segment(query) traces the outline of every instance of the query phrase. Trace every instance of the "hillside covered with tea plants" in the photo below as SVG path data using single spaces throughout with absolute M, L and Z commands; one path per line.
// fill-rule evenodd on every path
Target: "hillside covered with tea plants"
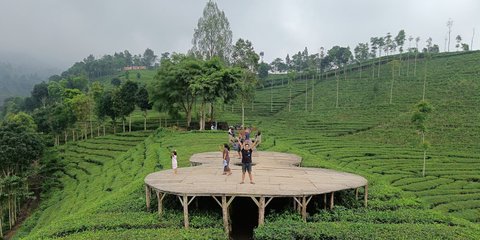
M 338 205 L 332 210 L 319 209 L 310 212 L 307 222 L 303 222 L 298 214 L 288 211 L 268 211 L 266 224 L 256 229 L 253 236 L 257 239 L 283 239 L 288 238 L 331 239 L 476 239 L 480 234 L 480 57 L 478 51 L 464 54 L 438 54 L 429 59 L 419 58 L 414 71 L 413 58 L 395 65 L 393 56 L 380 64 L 348 67 L 314 77 L 297 75 L 271 75 L 264 85 L 256 90 L 254 101 L 246 109 L 246 125 L 261 129 L 264 141 L 260 150 L 288 152 L 299 154 L 303 159 L 302 166 L 329 168 L 356 173 L 369 179 L 369 206 L 365 208 L 355 200 L 352 192 L 345 191 L 336 196 Z M 153 131 L 124 133 L 73 142 L 52 148 L 45 157 L 62 159 L 66 165 L 65 170 L 59 173 L 63 188 L 53 190 L 43 197 L 41 205 L 16 233 L 15 239 L 59 238 L 64 239 L 107 239 L 111 238 L 132 239 L 224 239 L 220 209 L 214 203 L 208 208 L 193 208 L 191 214 L 191 230 L 182 229 L 183 214 L 178 200 L 172 197 L 166 200 L 166 213 L 160 218 L 155 211 L 146 212 L 143 179 L 148 173 L 170 168 L 169 152 L 175 148 L 179 153 L 179 163 L 181 167 L 189 166 L 188 159 L 194 153 L 215 150 L 228 139 L 224 131 L 189 131 L 168 127 Z M 425 138 L 430 143 L 426 153 L 426 172 L 422 177 L 423 150 L 420 144 L 422 139 L 411 120 L 417 103 L 424 98 L 434 108 L 426 120 Z M 232 125 L 239 125 L 241 110 L 239 104 L 217 104 L 216 120 Z M 159 115 L 151 111 L 147 119 L 149 128 L 156 128 Z M 184 123 L 182 119 L 168 119 L 168 126 Z M 133 125 L 141 126 L 143 122 L 139 111 Z M 238 172 L 231 177 L 240 177 Z

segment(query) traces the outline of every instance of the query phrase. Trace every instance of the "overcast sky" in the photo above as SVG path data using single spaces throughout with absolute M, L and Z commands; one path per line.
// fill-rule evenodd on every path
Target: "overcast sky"
M 75 62 L 81 60 L 90 54 L 99 57 L 126 49 L 135 54 L 143 53 L 146 48 L 152 48 L 158 56 L 163 52 L 185 52 L 190 48 L 194 29 L 207 1 L 203 0 L 130 0 L 0 0 L 0 53 L 19 54 L 28 56 L 64 70 Z M 326 1 L 304 0 L 244 0 L 240 1 L 226 0 L 217 0 L 218 7 L 224 11 L 230 23 L 234 41 L 240 37 L 252 41 L 256 52 L 265 51 L 265 61 L 269 62 L 276 57 L 284 58 L 287 53 L 295 53 L 307 46 L 310 53 L 318 52 L 321 45 L 327 49 L 335 45 L 354 47 L 358 42 L 368 42 L 371 36 L 383 36 L 390 32 L 395 36 L 400 29 L 405 29 L 407 36 L 420 36 L 422 46 L 428 37 L 432 37 L 434 42 L 439 45 L 442 52 L 447 29 L 446 22 L 450 17 L 453 21 L 450 50 L 454 50 L 455 36 L 460 34 L 466 43 L 471 43 L 473 27 L 477 31 L 473 46 L 475 50 L 480 48 L 480 0 L 404 0 L 400 1 L 378 0 L 336 0 Z

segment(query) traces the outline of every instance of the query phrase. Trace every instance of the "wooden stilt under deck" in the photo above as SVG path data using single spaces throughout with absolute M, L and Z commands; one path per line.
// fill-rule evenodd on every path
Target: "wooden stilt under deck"
M 265 197 L 261 196 L 263 197 L 260 197 L 259 204 L 259 210 L 258 225 L 262 225 L 264 224 L 265 208 Z
M 299 213 L 301 214 L 303 220 L 306 221 L 307 213 L 307 206 L 311 199 L 312 199 L 313 195 L 312 195 L 308 197 L 308 200 L 306 196 L 301 197 L 301 201 L 299 198 L 295 197 L 294 198 L 294 199 L 299 207 L 300 209 Z
M 327 193 L 324 193 L 323 196 L 323 205 L 325 211 L 327 208 Z
M 305 222 L 306 220 L 307 213 L 306 210 L 306 198 L 304 195 L 302 198 L 302 210 L 301 212 L 302 218 Z
M 178 196 L 179 199 L 183 207 L 184 217 L 184 227 L 188 229 L 189 227 L 188 207 L 188 206 L 195 198 L 195 196 L 194 196 L 189 200 L 188 201 L 188 197 L 185 193 L 182 197 Z
M 300 214 L 301 214 L 301 202 L 297 197 L 293 197 L 296 207 L 295 210 L 296 211 Z
M 331 192 L 330 199 L 330 209 L 331 211 L 334 207 L 334 192 Z
M 229 207 L 233 200 L 234 200 L 235 196 L 230 197 L 230 199 L 226 198 L 228 197 L 224 195 L 223 194 L 221 198 L 221 202 L 214 196 L 212 196 L 217 203 L 219 204 L 222 209 L 223 220 L 224 226 L 224 230 L 227 235 L 230 235 L 231 227 L 231 223 L 229 213 Z
M 307 215 L 307 207 L 313 196 L 314 195 L 312 195 L 308 197 L 308 200 L 306 196 L 305 195 L 302 199 L 302 217 L 304 221 L 306 221 Z
M 166 193 L 162 193 L 158 191 L 156 191 L 156 193 L 158 204 L 158 215 L 161 216 L 163 215 L 163 200 L 166 195 Z
M 150 187 L 147 185 L 145 185 L 146 199 L 146 203 L 147 211 L 151 210 L 150 209 L 150 200 L 151 202 L 150 197 L 151 199 Z
M 264 224 L 265 210 L 266 206 L 270 203 L 273 198 L 271 196 L 267 202 L 264 196 L 260 196 L 258 200 L 254 197 L 251 197 L 251 198 L 257 206 L 258 208 L 258 213 L 259 215 L 258 220 L 258 224 L 259 226 Z
M 364 206 L 367 207 L 368 199 L 368 184 L 364 186 Z

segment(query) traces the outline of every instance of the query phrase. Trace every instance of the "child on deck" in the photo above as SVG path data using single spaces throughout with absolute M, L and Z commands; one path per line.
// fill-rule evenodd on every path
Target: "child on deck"
M 177 169 L 178 165 L 177 158 L 177 153 L 175 149 L 172 153 L 171 158 L 172 164 L 172 168 L 174 172 L 174 174 L 177 174 Z

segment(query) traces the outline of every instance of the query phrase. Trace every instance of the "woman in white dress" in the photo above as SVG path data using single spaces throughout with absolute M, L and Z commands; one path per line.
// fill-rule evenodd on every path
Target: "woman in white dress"
M 177 153 L 175 149 L 172 153 L 171 159 L 172 163 L 172 169 L 174 170 L 174 174 L 177 174 L 177 169 L 178 165 L 177 158 Z

